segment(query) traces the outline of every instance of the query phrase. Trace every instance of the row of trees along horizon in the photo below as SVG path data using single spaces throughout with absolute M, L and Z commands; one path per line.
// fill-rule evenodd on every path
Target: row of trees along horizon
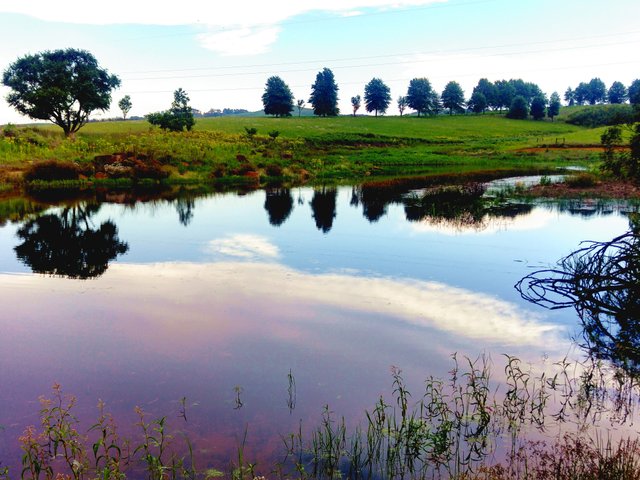
M 69 48 L 65 50 L 47 51 L 19 58 L 4 71 L 2 81 L 11 90 L 5 100 L 19 112 L 33 119 L 50 121 L 64 129 L 65 135 L 73 134 L 89 121 L 89 114 L 94 111 L 105 111 L 110 108 L 112 91 L 120 86 L 120 79 L 99 66 L 94 56 L 88 51 Z M 414 110 L 418 116 L 436 115 L 448 111 L 449 114 L 471 112 L 479 114 L 489 110 L 501 112 L 506 109 L 508 118 L 541 120 L 546 116 L 552 119 L 558 115 L 561 105 L 560 95 L 555 91 L 548 98 L 537 84 L 518 79 L 491 81 L 483 77 L 474 88 L 469 99 L 465 99 L 464 91 L 456 80 L 448 82 L 440 95 L 426 77 L 410 79 L 406 94 L 397 98 L 397 106 L 401 117 L 407 108 Z M 608 90 L 602 80 L 596 78 L 566 90 L 564 98 L 567 104 L 623 103 L 640 96 L 640 80 L 635 80 L 628 88 L 620 82 L 614 82 Z M 147 114 L 147 121 L 163 129 L 173 131 L 192 130 L 196 110 L 190 107 L 187 92 L 180 88 L 174 92 L 174 100 L 169 110 Z M 279 76 L 271 76 L 267 80 L 262 98 L 264 114 L 278 116 L 290 116 L 297 106 L 299 116 L 306 103 L 304 99 L 295 100 L 289 87 Z M 338 87 L 331 69 L 325 68 L 316 75 L 309 101 L 316 116 L 337 116 L 340 112 L 338 106 Z M 386 113 L 392 101 L 389 87 L 379 78 L 374 78 L 364 87 L 364 98 L 358 94 L 350 98 L 354 117 L 364 102 L 365 111 L 377 115 Z M 125 119 L 133 104 L 130 96 L 126 95 L 117 103 Z M 240 114 L 247 111 L 235 110 Z

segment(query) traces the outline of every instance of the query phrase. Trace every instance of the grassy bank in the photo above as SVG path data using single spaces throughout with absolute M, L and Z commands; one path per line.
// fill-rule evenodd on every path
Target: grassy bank
M 559 166 L 590 163 L 597 160 L 600 130 L 583 128 L 560 122 L 545 122 L 510 120 L 498 115 L 428 117 L 400 117 L 273 118 L 261 117 L 224 117 L 199 119 L 193 132 L 169 133 L 153 128 L 145 121 L 110 122 L 90 123 L 72 139 L 65 139 L 57 127 L 50 125 L 13 127 L 6 126 L 0 139 L 0 183 L 21 183 L 26 170 L 35 163 L 43 161 L 74 162 L 78 167 L 78 178 L 91 180 L 153 178 L 173 182 L 204 182 L 237 179 L 252 181 L 267 178 L 276 178 L 300 182 L 323 182 L 356 181 L 371 177 L 394 177 L 449 172 L 549 169 Z M 246 129 L 255 129 L 257 133 L 250 135 Z

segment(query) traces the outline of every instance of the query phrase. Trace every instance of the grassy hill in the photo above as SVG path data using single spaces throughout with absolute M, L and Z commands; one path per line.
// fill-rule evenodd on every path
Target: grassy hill
M 420 118 L 412 116 L 397 117 L 343 116 L 328 118 L 308 116 L 281 118 L 258 116 L 229 116 L 198 119 L 192 132 L 171 133 L 161 131 L 144 121 L 123 121 L 95 122 L 87 125 L 72 139 L 65 139 L 59 128 L 53 125 L 5 128 L 5 134 L 0 139 L 0 167 L 21 169 L 31 162 L 45 160 L 72 161 L 83 167 L 90 177 L 97 156 L 118 156 L 153 162 L 177 181 L 205 181 L 216 178 L 245 176 L 346 180 L 377 176 L 402 176 L 443 172 L 514 169 L 540 169 L 596 160 L 598 155 L 593 148 L 599 141 L 601 129 L 589 129 L 559 122 L 506 119 L 500 115 L 443 116 Z M 245 128 L 255 128 L 258 133 L 250 138 Z

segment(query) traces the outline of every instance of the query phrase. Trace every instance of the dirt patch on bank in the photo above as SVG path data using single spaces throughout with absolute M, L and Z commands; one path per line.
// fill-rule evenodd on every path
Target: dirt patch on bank
M 579 145 L 575 144 L 571 145 L 563 144 L 550 144 L 548 145 L 542 145 L 534 147 L 527 147 L 516 150 L 517 152 L 526 153 L 539 153 L 551 150 L 558 151 L 572 151 L 595 152 L 603 152 L 604 148 L 600 145 Z M 628 147 L 620 146 L 613 149 L 617 151 L 623 151 L 628 150 Z
M 554 198 L 570 198 L 581 197 L 631 199 L 636 199 L 640 200 L 640 185 L 634 183 L 609 180 L 598 181 L 595 185 L 587 187 L 574 187 L 564 183 L 560 183 L 544 186 L 540 185 L 534 186 L 527 190 L 527 195 L 532 195 L 537 197 Z

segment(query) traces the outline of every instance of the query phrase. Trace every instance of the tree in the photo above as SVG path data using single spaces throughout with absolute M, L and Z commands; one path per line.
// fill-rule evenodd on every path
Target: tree
M 174 92 L 174 100 L 170 109 L 166 111 L 153 113 L 147 115 L 147 120 L 153 125 L 157 125 L 164 130 L 175 131 L 181 131 L 186 128 L 189 132 L 195 123 L 192 109 L 188 104 L 190 99 L 185 91 L 181 87 Z
M 357 116 L 356 115 L 357 110 L 361 107 L 361 98 L 360 94 L 355 96 L 351 97 L 351 101 L 353 112 L 353 116 Z
M 313 105 L 314 114 L 320 116 L 336 116 L 340 112 L 337 106 L 338 98 L 337 94 L 339 89 L 335 81 L 333 73 L 330 69 L 325 68 L 317 74 L 316 79 L 312 87 L 312 91 L 309 102 Z
M 422 113 L 425 115 L 431 111 L 431 104 L 433 91 L 430 83 L 427 78 L 415 78 L 410 81 L 406 97 L 408 107 L 418 111 L 418 117 Z
M 530 113 L 534 120 L 540 120 L 545 117 L 546 109 L 546 103 L 547 103 L 545 98 L 541 96 L 537 96 L 531 101 Z
M 298 114 L 299 118 L 301 116 L 301 112 L 304 107 L 306 103 L 303 99 L 298 99 L 297 102 L 296 106 L 298 110 Z
M 628 95 L 630 103 L 636 105 L 640 105 L 640 79 L 636 79 L 631 84 L 628 89 Z
M 397 104 L 400 115 L 401 116 L 403 115 L 404 111 L 407 107 L 408 105 L 408 101 L 406 96 L 399 96 L 397 100 Z
M 581 105 L 588 101 L 589 96 L 590 88 L 588 84 L 584 82 L 580 82 L 574 91 L 574 96 L 576 104 Z
M 385 113 L 391 101 L 390 89 L 380 78 L 373 78 L 365 87 L 365 107 L 368 113 L 374 111 L 376 117 L 379 112 L 383 114 Z
M 614 81 L 608 91 L 607 96 L 609 103 L 614 104 L 619 104 L 623 103 L 627 100 L 628 96 L 626 87 L 622 83 L 618 81 Z
M 477 92 L 483 94 L 486 100 L 488 107 L 494 108 L 498 108 L 500 103 L 495 85 L 486 78 L 482 78 L 474 88 L 472 94 Z
M 528 115 L 528 105 L 526 100 L 523 96 L 519 95 L 513 98 L 513 100 L 508 113 L 506 114 L 507 118 L 516 119 L 526 119 Z
M 436 115 L 442 112 L 443 108 L 440 95 L 433 89 L 429 97 L 429 109 L 427 113 L 434 115 Z
M 455 110 L 458 113 L 464 113 L 464 92 L 459 84 L 454 81 L 450 81 L 445 87 L 441 95 L 443 108 L 449 108 L 449 113 L 451 116 Z
M 3 74 L 3 84 L 12 90 L 6 97 L 8 103 L 20 113 L 33 119 L 50 121 L 62 128 L 66 136 L 76 132 L 87 122 L 91 113 L 96 110 L 105 111 L 110 107 L 112 90 L 121 85 L 118 77 L 99 67 L 98 62 L 92 54 L 85 50 L 67 49 L 44 52 L 25 56 L 12 63 Z
M 606 93 L 607 95 L 606 87 L 603 81 L 597 77 L 592 79 L 591 79 L 588 85 L 587 99 L 591 105 L 598 103 L 604 103 L 606 100 Z
M 565 90 L 564 98 L 567 103 L 568 106 L 572 106 L 576 103 L 575 94 L 571 87 L 568 87 L 566 91 Z
M 497 98 L 496 105 L 499 110 L 505 109 L 509 108 L 513 99 L 516 95 L 516 91 L 512 81 L 500 80 L 495 82 L 494 82 Z
M 482 113 L 486 110 L 487 106 L 487 102 L 486 98 L 483 93 L 476 91 L 472 95 L 467 104 L 472 111 L 477 114 Z
M 132 106 L 131 99 L 129 95 L 125 95 L 122 99 L 119 100 L 118 105 L 121 110 L 123 114 L 123 120 L 126 120 L 126 117 L 129 111 L 131 110 Z
M 290 116 L 294 108 L 293 100 L 293 95 L 287 84 L 278 76 L 270 76 L 267 80 L 264 92 L 262 96 L 262 99 L 265 115 L 274 115 L 277 117 Z
M 561 103 L 559 95 L 557 92 L 553 92 L 550 97 L 549 105 L 547 109 L 547 116 L 553 121 L 554 117 L 558 115 L 561 107 Z

